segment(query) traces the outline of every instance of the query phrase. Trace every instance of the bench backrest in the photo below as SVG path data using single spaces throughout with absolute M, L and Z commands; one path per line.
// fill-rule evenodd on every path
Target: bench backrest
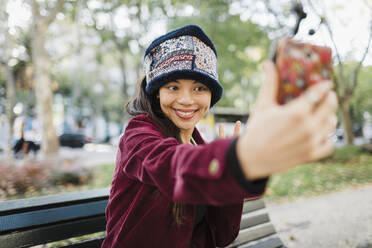
M 0 243 L 2 248 L 27 247 L 62 240 L 87 234 L 91 234 L 105 230 L 105 208 L 108 202 L 109 188 L 85 191 L 52 196 L 37 197 L 33 198 L 9 201 L 0 203 Z M 83 242 L 79 242 L 74 246 L 68 247 L 99 247 L 103 238 L 99 237 Z
M 107 204 L 109 195 L 109 188 L 100 189 L 50 196 L 37 197 L 33 198 L 9 201 L 0 203 L 0 248 L 28 247 L 36 245 L 59 241 L 88 234 L 98 233 L 104 231 L 106 223 L 105 216 L 105 208 Z M 227 247 L 272 248 L 278 248 L 283 246 L 282 242 L 276 235 L 275 229 L 271 223 L 268 215 L 265 211 L 265 206 L 263 200 L 245 201 L 239 235 L 233 243 Z M 87 248 L 100 247 L 104 237 L 102 234 L 101 236 L 82 241 L 77 241 L 62 247 Z

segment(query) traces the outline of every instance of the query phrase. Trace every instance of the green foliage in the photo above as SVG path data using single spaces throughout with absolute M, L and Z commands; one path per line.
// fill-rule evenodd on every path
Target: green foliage
M 15 98 L 16 102 L 18 102 L 22 103 L 25 107 L 25 113 L 29 114 L 31 109 L 34 109 L 36 105 L 36 99 L 35 92 L 31 90 L 25 89 L 17 89 Z
M 359 82 L 354 94 L 351 102 L 352 110 L 352 114 L 353 122 L 362 126 L 364 121 L 365 121 L 363 117 L 364 112 L 368 112 L 372 117 L 372 65 L 367 67 L 362 67 L 359 76 Z
M 353 146 L 346 146 L 336 150 L 332 156 L 320 162 L 308 164 L 292 169 L 285 173 L 278 174 L 271 177 L 266 197 L 270 199 L 276 199 L 284 197 L 295 197 L 321 194 L 327 192 L 336 191 L 341 189 L 370 183 L 370 179 L 372 178 L 372 155 L 367 153 L 363 153 L 359 147 Z
M 297 197 L 305 197 L 311 195 L 316 195 L 339 190 L 350 187 L 363 185 L 371 183 L 372 173 L 372 154 L 363 152 L 360 147 L 352 146 L 346 146 L 341 148 L 336 149 L 334 153 L 328 158 L 318 162 L 304 165 L 290 170 L 288 172 L 277 174 L 271 177 L 269 183 L 265 196 L 268 199 L 283 199 Z M 115 166 L 114 164 L 106 164 L 87 171 L 80 168 L 70 169 L 70 164 L 67 160 L 58 173 L 55 173 L 54 179 L 58 174 L 61 182 L 50 184 L 47 191 L 35 185 L 28 189 L 32 194 L 27 194 L 34 196 L 45 194 L 55 194 L 83 190 L 98 188 L 110 187 L 113 178 Z M 11 183 L 3 181 L 5 177 L 0 178 L 0 198 L 5 196 L 3 187 Z M 72 178 L 76 179 L 77 174 L 81 176 L 80 182 L 73 185 L 71 181 L 66 181 L 65 178 Z M 41 173 L 39 169 L 37 170 L 30 170 L 35 177 Z M 2 175 L 8 175 L 11 173 L 4 171 L 4 167 L 0 167 Z M 10 197 L 23 197 L 24 195 L 17 196 L 15 191 Z M 34 181 L 49 182 L 45 180 L 34 180 Z M 71 177 L 71 171 L 74 171 L 75 175 Z M 45 169 L 45 167 L 36 167 L 41 168 Z M 24 180 L 17 180 L 23 182 Z M 84 179 L 89 178 L 89 180 Z
M 45 245 L 45 247 L 49 248 L 62 247 L 67 246 L 71 244 L 75 244 L 79 241 L 84 241 L 99 238 L 105 237 L 106 235 L 106 231 L 101 231 L 103 232 L 99 232 L 92 234 L 84 235 L 77 237 L 72 238 L 65 240 L 55 242 L 51 242 L 51 243 Z
M 356 159 L 360 159 L 358 158 L 363 155 L 362 148 L 358 146 L 350 145 L 346 145 L 348 146 L 341 147 L 335 150 L 335 152 L 329 158 L 325 160 L 325 162 L 329 162 L 346 163 L 351 162 Z
M 26 163 L 21 166 L 9 166 L 4 163 L 0 163 L 0 174 L 2 175 L 0 178 L 0 199 L 11 196 L 16 195 L 22 195 L 29 191 L 41 190 L 41 188 L 46 186 L 46 182 L 49 177 L 48 169 L 44 165 L 40 163 Z
M 52 171 L 51 176 L 50 182 L 54 185 L 80 185 L 85 184 L 91 181 L 93 177 L 92 175 L 92 171 L 86 168 L 82 168 L 74 167 L 73 168 L 69 168 L 55 169 Z
M 109 121 L 122 122 L 125 110 L 124 105 L 124 100 L 121 88 L 119 85 L 113 83 L 102 81 L 104 82 L 96 82 L 96 80 L 93 76 L 82 73 L 80 74 L 70 75 L 63 73 L 55 74 L 55 77 L 58 82 L 58 88 L 55 92 L 64 96 L 65 102 L 65 109 L 72 107 L 76 108 L 77 113 L 75 117 L 80 120 L 91 117 L 92 113 L 102 113 L 108 122 Z M 103 89 L 101 93 L 94 92 L 95 83 L 100 83 Z M 87 112 L 88 108 L 90 111 Z
M 52 162 L 32 160 L 25 160 L 15 164 L 8 164 L 3 161 L 0 161 L 0 188 L 0 200 L 21 198 L 49 194 L 54 194 L 62 191 L 67 190 L 71 187 L 75 187 L 89 184 L 93 178 L 93 173 L 91 169 L 81 167 L 71 161 L 56 161 Z
M 94 178 L 88 186 L 90 188 L 101 188 L 110 187 L 114 174 L 115 165 L 113 164 L 106 164 L 98 167 L 96 171 L 94 173 Z
M 6 82 L 4 78 L 3 80 L 3 75 L 0 70 L 0 114 L 3 114 L 5 111 L 6 106 L 5 108 L 6 103 L 5 98 L 6 100 Z
M 352 121 L 353 125 L 361 126 L 365 123 L 364 113 L 367 112 L 372 116 L 372 102 L 371 98 L 372 94 L 372 66 L 360 67 L 360 71 L 358 75 L 358 83 L 350 102 L 351 106 L 350 109 Z M 353 75 L 353 71 L 357 63 L 356 61 L 344 63 L 344 73 L 348 78 L 347 82 L 350 84 Z M 339 73 L 340 67 L 335 65 L 334 70 L 336 74 Z M 341 87 L 350 87 L 349 85 L 345 85 Z

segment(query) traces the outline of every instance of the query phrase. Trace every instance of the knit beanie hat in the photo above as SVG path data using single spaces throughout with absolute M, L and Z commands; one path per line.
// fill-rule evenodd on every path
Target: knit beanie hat
M 161 86 L 169 82 L 179 79 L 191 79 L 204 84 L 210 89 L 212 94 L 211 103 L 211 107 L 221 98 L 223 90 L 222 85 L 218 82 L 217 65 L 217 52 L 212 42 L 199 26 L 195 25 L 188 25 L 172 31 L 154 40 L 146 50 L 144 58 L 144 67 L 146 75 L 146 93 L 150 95 L 156 94 Z

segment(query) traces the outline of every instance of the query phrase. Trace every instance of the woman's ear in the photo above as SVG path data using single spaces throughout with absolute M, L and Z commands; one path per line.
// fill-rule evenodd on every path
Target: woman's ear
M 156 98 L 159 99 L 160 99 L 159 93 L 157 93 Z

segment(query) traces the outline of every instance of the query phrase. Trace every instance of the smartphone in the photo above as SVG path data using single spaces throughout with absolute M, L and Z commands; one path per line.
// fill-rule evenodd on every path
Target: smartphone
M 275 56 L 275 62 L 279 76 L 279 86 L 278 101 L 280 104 L 284 104 L 299 96 L 310 86 L 332 77 L 332 53 L 331 48 L 324 46 L 318 46 L 307 43 L 305 43 L 289 38 L 282 38 L 277 44 Z

